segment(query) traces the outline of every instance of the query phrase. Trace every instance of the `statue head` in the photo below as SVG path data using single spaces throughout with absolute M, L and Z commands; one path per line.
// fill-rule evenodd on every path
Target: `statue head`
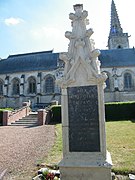
M 77 4 L 73 6 L 75 11 L 76 12 L 81 11 L 82 13 L 83 8 L 83 4 Z

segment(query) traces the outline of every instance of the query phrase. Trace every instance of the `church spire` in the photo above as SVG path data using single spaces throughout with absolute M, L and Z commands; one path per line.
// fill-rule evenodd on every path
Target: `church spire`
M 112 0 L 111 9 L 111 24 L 109 36 L 108 41 L 108 48 L 110 49 L 125 48 L 129 48 L 128 33 L 123 33 L 123 30 L 120 23 L 119 17 L 117 11 L 116 6 L 114 2 L 114 0 Z
M 114 1 L 115 0 L 112 0 L 111 9 L 111 22 L 110 35 L 113 34 L 117 34 L 115 33 L 119 34 L 123 33 L 123 31 L 121 27 L 121 26 L 117 12 L 116 7 Z

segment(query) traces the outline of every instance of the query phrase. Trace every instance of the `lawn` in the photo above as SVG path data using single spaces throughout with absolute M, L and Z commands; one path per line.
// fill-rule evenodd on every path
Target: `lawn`
M 113 165 L 113 171 L 117 172 L 121 174 L 135 173 L 135 122 L 129 121 L 116 121 L 114 122 L 107 122 L 106 125 L 107 143 L 107 147 L 108 151 L 110 151 L 112 157 Z
M 61 124 L 57 124 L 55 127 L 55 131 L 56 137 L 55 143 L 46 160 L 45 163 L 50 164 L 58 165 L 57 164 L 59 163 L 62 158 L 62 128 Z
M 134 123 L 130 121 L 116 121 L 112 122 L 107 122 L 106 124 L 107 144 L 107 148 L 111 155 L 113 163 L 113 171 L 119 174 L 122 174 L 135 173 L 135 123 Z M 57 124 L 59 125 L 56 125 L 56 142 L 54 146 L 47 159 L 46 163 L 55 164 L 56 164 L 61 160 L 62 156 L 62 139 L 61 124 Z

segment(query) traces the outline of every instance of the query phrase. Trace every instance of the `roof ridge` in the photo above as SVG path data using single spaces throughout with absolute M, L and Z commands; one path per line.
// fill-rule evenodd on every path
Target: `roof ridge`
M 53 53 L 53 50 L 48 50 L 50 51 L 41 51 L 37 52 L 25 53 L 21 54 L 9 55 L 7 59 L 10 58 L 22 56 L 31 55 L 42 54 L 46 53 L 45 54 Z

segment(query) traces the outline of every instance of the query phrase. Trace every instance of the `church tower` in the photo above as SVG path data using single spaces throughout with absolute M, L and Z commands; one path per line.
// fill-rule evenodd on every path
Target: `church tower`
M 111 9 L 111 24 L 110 31 L 108 39 L 108 48 L 111 49 L 117 49 L 121 48 L 125 49 L 130 47 L 129 46 L 128 33 L 123 33 L 123 28 L 122 30 L 121 26 L 117 12 L 116 7 L 114 1 L 115 0 L 112 0 Z

